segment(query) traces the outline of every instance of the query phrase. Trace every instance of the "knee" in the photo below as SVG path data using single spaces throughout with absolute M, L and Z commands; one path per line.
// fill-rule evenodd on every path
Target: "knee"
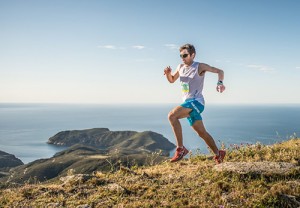
M 168 119 L 172 124 L 177 118 L 173 111 L 169 112 L 168 117 Z

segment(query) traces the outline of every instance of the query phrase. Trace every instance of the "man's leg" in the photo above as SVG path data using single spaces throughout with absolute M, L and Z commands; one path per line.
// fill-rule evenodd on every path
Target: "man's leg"
M 206 130 L 202 121 L 200 120 L 196 120 L 192 127 L 197 133 L 206 143 L 215 154 L 218 155 L 219 153 L 218 149 L 213 138 L 212 137 Z
M 182 129 L 179 119 L 189 117 L 189 113 L 193 110 L 192 109 L 181 107 L 183 106 L 177 106 L 179 107 L 175 107 L 168 115 L 168 118 L 173 130 L 173 132 L 175 136 L 177 143 L 177 147 L 181 147 L 183 146 L 183 142 Z

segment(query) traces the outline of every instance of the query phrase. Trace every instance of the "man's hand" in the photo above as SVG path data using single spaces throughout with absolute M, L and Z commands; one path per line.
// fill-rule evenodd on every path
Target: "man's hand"
M 225 86 L 222 84 L 218 84 L 216 88 L 217 91 L 221 93 L 225 90 Z
M 166 75 L 170 74 L 172 70 L 170 66 L 169 66 L 165 68 L 164 71 L 164 75 Z

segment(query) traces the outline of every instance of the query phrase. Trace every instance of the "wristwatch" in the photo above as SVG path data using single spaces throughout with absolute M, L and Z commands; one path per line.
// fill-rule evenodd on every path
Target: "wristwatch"
M 217 84 L 218 85 L 223 85 L 223 81 L 219 80 Z

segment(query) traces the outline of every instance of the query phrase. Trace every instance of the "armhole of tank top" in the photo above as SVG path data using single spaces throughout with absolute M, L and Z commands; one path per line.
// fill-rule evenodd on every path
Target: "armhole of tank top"
M 200 62 L 198 62 L 198 68 L 197 66 L 198 70 L 198 73 L 197 73 L 199 77 L 204 77 L 205 76 L 205 72 L 204 71 L 202 75 L 199 74 L 200 66 Z M 201 73 L 202 73 L 202 72 L 201 71 Z
M 182 69 L 183 64 L 179 64 L 177 67 L 176 72 L 178 71 L 179 74 L 180 72 L 181 67 Z
M 201 77 L 199 73 L 199 69 L 200 63 L 199 62 L 195 62 L 197 63 L 197 73 L 196 73 L 198 77 Z

